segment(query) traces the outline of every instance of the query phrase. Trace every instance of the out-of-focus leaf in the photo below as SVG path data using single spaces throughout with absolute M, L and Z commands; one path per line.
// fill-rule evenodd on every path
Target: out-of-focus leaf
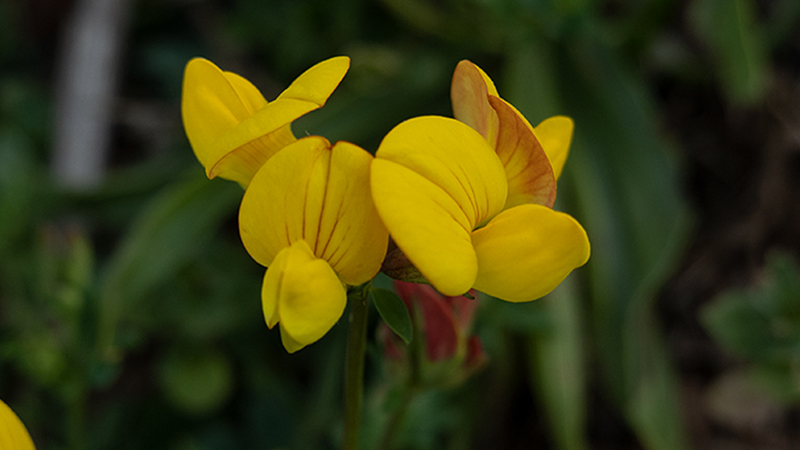
M 761 359 L 773 355 L 778 346 L 770 318 L 763 313 L 752 297 L 755 296 L 742 292 L 731 292 L 723 295 L 705 310 L 702 315 L 704 323 L 718 341 L 726 347 L 743 356 Z M 791 346 L 781 345 L 786 350 L 791 350 Z M 756 300 L 759 294 L 755 294 Z
M 587 33 L 564 46 L 561 77 L 565 103 L 576 124 L 576 137 L 564 173 L 565 181 L 573 186 L 577 217 L 586 228 L 592 247 L 592 256 L 587 266 L 591 296 L 596 345 L 611 395 L 623 409 L 646 448 L 657 450 L 673 450 L 686 448 L 685 435 L 677 402 L 678 394 L 675 378 L 653 315 L 653 302 L 657 288 L 665 279 L 679 252 L 687 223 L 685 207 L 679 197 L 674 165 L 668 155 L 668 148 L 656 131 L 656 120 L 652 105 L 641 80 L 635 77 L 595 35 Z
M 2 127 L 0 131 L 0 219 L 0 254 L 4 254 L 19 238 L 21 233 L 29 230 L 32 210 L 35 204 L 34 199 L 38 189 L 37 184 L 40 180 L 35 165 L 33 144 L 20 129 L 9 127 Z
M 102 284 L 100 302 L 100 329 L 99 344 L 102 351 L 113 349 L 116 324 L 126 308 L 131 308 L 143 296 L 159 284 L 166 282 L 212 238 L 222 222 L 233 213 L 242 194 L 240 189 L 231 183 L 209 181 L 200 177 L 193 177 L 178 183 L 158 196 L 141 213 L 110 262 Z
M 765 279 L 758 287 L 750 290 L 733 290 L 722 294 L 703 310 L 702 315 L 703 322 L 712 335 L 725 347 L 737 354 L 760 364 L 791 366 L 800 363 L 800 295 L 800 269 L 788 255 L 772 254 L 768 262 Z
M 754 3 L 750 0 L 698 0 L 690 4 L 689 16 L 696 32 L 705 42 L 711 51 L 717 66 L 717 75 L 726 88 L 732 100 L 742 103 L 753 103 L 759 100 L 765 92 L 767 69 L 767 54 L 763 32 L 756 20 Z
M 396 294 L 390 290 L 377 288 L 370 290 L 375 306 L 385 323 L 407 344 L 411 342 L 413 334 L 413 327 L 408 309 L 402 299 Z
M 674 450 L 686 447 L 677 399 L 677 385 L 653 317 L 652 304 L 656 288 L 663 280 L 680 247 L 678 243 L 685 229 L 684 208 L 678 196 L 674 167 L 667 155 L 667 149 L 655 130 L 655 116 L 642 82 L 623 67 L 597 36 L 586 35 L 562 46 L 556 51 L 533 45 L 517 55 L 516 67 L 547 64 L 548 55 L 561 55 L 548 76 L 547 65 L 536 72 L 543 72 L 542 81 L 557 80 L 567 110 L 557 110 L 558 101 L 547 88 L 529 90 L 529 97 L 521 96 L 517 105 L 524 113 L 529 110 L 545 114 L 540 117 L 528 116 L 535 123 L 554 113 L 570 114 L 576 122 L 576 137 L 559 188 L 571 188 L 566 210 L 576 215 L 586 229 L 593 247 L 587 268 L 579 271 L 589 275 L 596 346 L 610 394 L 627 416 L 645 447 L 658 450 Z M 550 408 L 569 408 L 569 399 L 556 399 L 552 396 Z M 578 409 L 573 417 L 570 426 L 577 427 Z M 566 432 L 555 428 L 556 436 Z M 562 446 L 579 444 L 562 442 Z
M 585 438 L 586 388 L 583 342 L 584 337 L 582 327 L 580 298 L 575 287 L 575 277 L 570 277 L 550 294 L 539 302 L 549 314 L 553 323 L 548 332 L 532 335 L 529 341 L 531 372 L 534 376 L 534 385 L 542 399 L 547 412 L 554 439 L 561 450 L 581 450 L 589 448 Z

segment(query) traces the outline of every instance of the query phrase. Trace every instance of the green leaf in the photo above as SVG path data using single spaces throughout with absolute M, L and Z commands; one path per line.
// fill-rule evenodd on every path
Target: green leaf
M 757 101 L 763 96 L 766 87 L 767 59 L 766 44 L 761 27 L 756 22 L 755 6 L 751 0 L 697 0 L 690 9 L 690 19 L 696 31 L 711 50 L 717 67 L 717 73 L 733 100 L 744 103 L 752 103 Z
M 413 329 L 409 311 L 405 304 L 399 296 L 390 290 L 377 288 L 370 289 L 370 291 L 377 309 L 384 322 L 407 344 L 411 342 L 413 333 Z
M 124 313 L 153 289 L 168 281 L 212 239 L 222 223 L 235 212 L 238 200 L 242 197 L 241 190 L 232 183 L 209 181 L 203 177 L 197 176 L 177 183 L 164 191 L 148 205 L 134 223 L 110 262 L 102 284 L 101 293 L 100 332 L 99 344 L 104 351 L 112 350 L 117 322 Z
M 584 336 L 581 306 L 575 277 L 569 277 L 549 295 L 537 302 L 549 313 L 553 326 L 532 335 L 528 343 L 530 356 L 529 360 L 534 388 L 537 390 L 548 413 L 548 418 L 554 439 L 560 450 L 584 450 L 589 448 L 585 438 L 586 414 L 586 356 L 583 348 Z
M 729 350 L 758 364 L 782 365 L 789 367 L 796 363 L 797 351 L 800 347 L 800 270 L 788 255 L 780 254 L 772 254 L 769 258 L 764 281 L 750 290 L 733 290 L 723 293 L 702 311 L 701 319 L 714 338 Z
M 561 84 L 567 112 L 575 119 L 575 141 L 559 187 L 566 181 L 576 216 L 584 226 L 592 243 L 592 256 L 583 273 L 588 273 L 594 338 L 610 396 L 617 402 L 645 448 L 656 450 L 676 450 L 688 448 L 678 403 L 678 385 L 655 317 L 654 302 L 659 288 L 668 276 L 680 253 L 688 224 L 686 209 L 679 194 L 674 161 L 669 156 L 669 147 L 659 135 L 653 99 L 649 96 L 644 81 L 590 30 L 563 46 Z

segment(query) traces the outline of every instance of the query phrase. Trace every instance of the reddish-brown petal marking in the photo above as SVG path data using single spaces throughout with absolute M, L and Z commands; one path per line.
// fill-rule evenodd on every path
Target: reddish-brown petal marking
M 489 95 L 489 102 L 499 118 L 500 126 L 497 143 L 495 150 L 503 165 L 508 181 L 508 196 L 503 210 L 522 204 L 529 203 L 538 204 L 552 208 L 556 197 L 556 182 L 552 167 L 542 146 L 525 120 L 513 107 L 499 97 Z

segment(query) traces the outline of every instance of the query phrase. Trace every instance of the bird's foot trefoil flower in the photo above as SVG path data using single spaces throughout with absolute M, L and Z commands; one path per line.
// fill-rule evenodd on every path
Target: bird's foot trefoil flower
M 372 192 L 377 209 L 397 246 L 428 282 L 445 295 L 460 295 L 473 288 L 502 299 L 517 302 L 537 299 L 552 291 L 572 270 L 584 264 L 589 258 L 589 241 L 581 225 L 570 216 L 551 209 L 555 199 L 556 181 L 561 172 L 572 135 L 572 121 L 566 118 L 549 119 L 534 129 L 516 109 L 499 97 L 491 79 L 473 63 L 461 62 L 455 72 L 451 93 L 457 120 L 432 116 L 408 120 L 390 131 L 381 143 L 372 166 Z
M 368 152 L 349 142 L 339 142 L 333 146 L 323 137 L 309 136 L 292 143 L 270 158 L 254 176 L 243 197 L 239 215 L 240 234 L 246 249 L 257 262 L 268 267 L 263 283 L 262 302 L 265 319 L 270 328 L 280 323 L 282 341 L 288 352 L 294 352 L 321 338 L 340 319 L 346 304 L 346 285 L 357 285 L 367 282 L 377 274 L 387 248 L 388 234 L 375 209 L 370 194 L 370 164 L 373 158 Z
M 221 70 L 207 59 L 194 58 L 187 64 L 184 75 L 182 94 L 182 114 L 185 131 L 196 156 L 204 167 L 209 178 L 219 177 L 236 181 L 245 188 L 265 161 L 281 149 L 296 140 L 290 128 L 292 122 L 307 113 L 323 106 L 346 74 L 350 61 L 348 57 L 335 57 L 317 64 L 302 74 L 272 102 L 268 102 L 254 85 L 237 74 Z

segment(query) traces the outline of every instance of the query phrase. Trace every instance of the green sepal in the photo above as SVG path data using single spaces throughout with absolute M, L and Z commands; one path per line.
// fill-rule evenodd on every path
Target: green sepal
M 390 290 L 379 288 L 372 288 L 370 291 L 379 314 L 392 331 L 394 331 L 407 345 L 412 341 L 413 329 L 411 318 L 408 309 L 405 304 L 399 296 Z

